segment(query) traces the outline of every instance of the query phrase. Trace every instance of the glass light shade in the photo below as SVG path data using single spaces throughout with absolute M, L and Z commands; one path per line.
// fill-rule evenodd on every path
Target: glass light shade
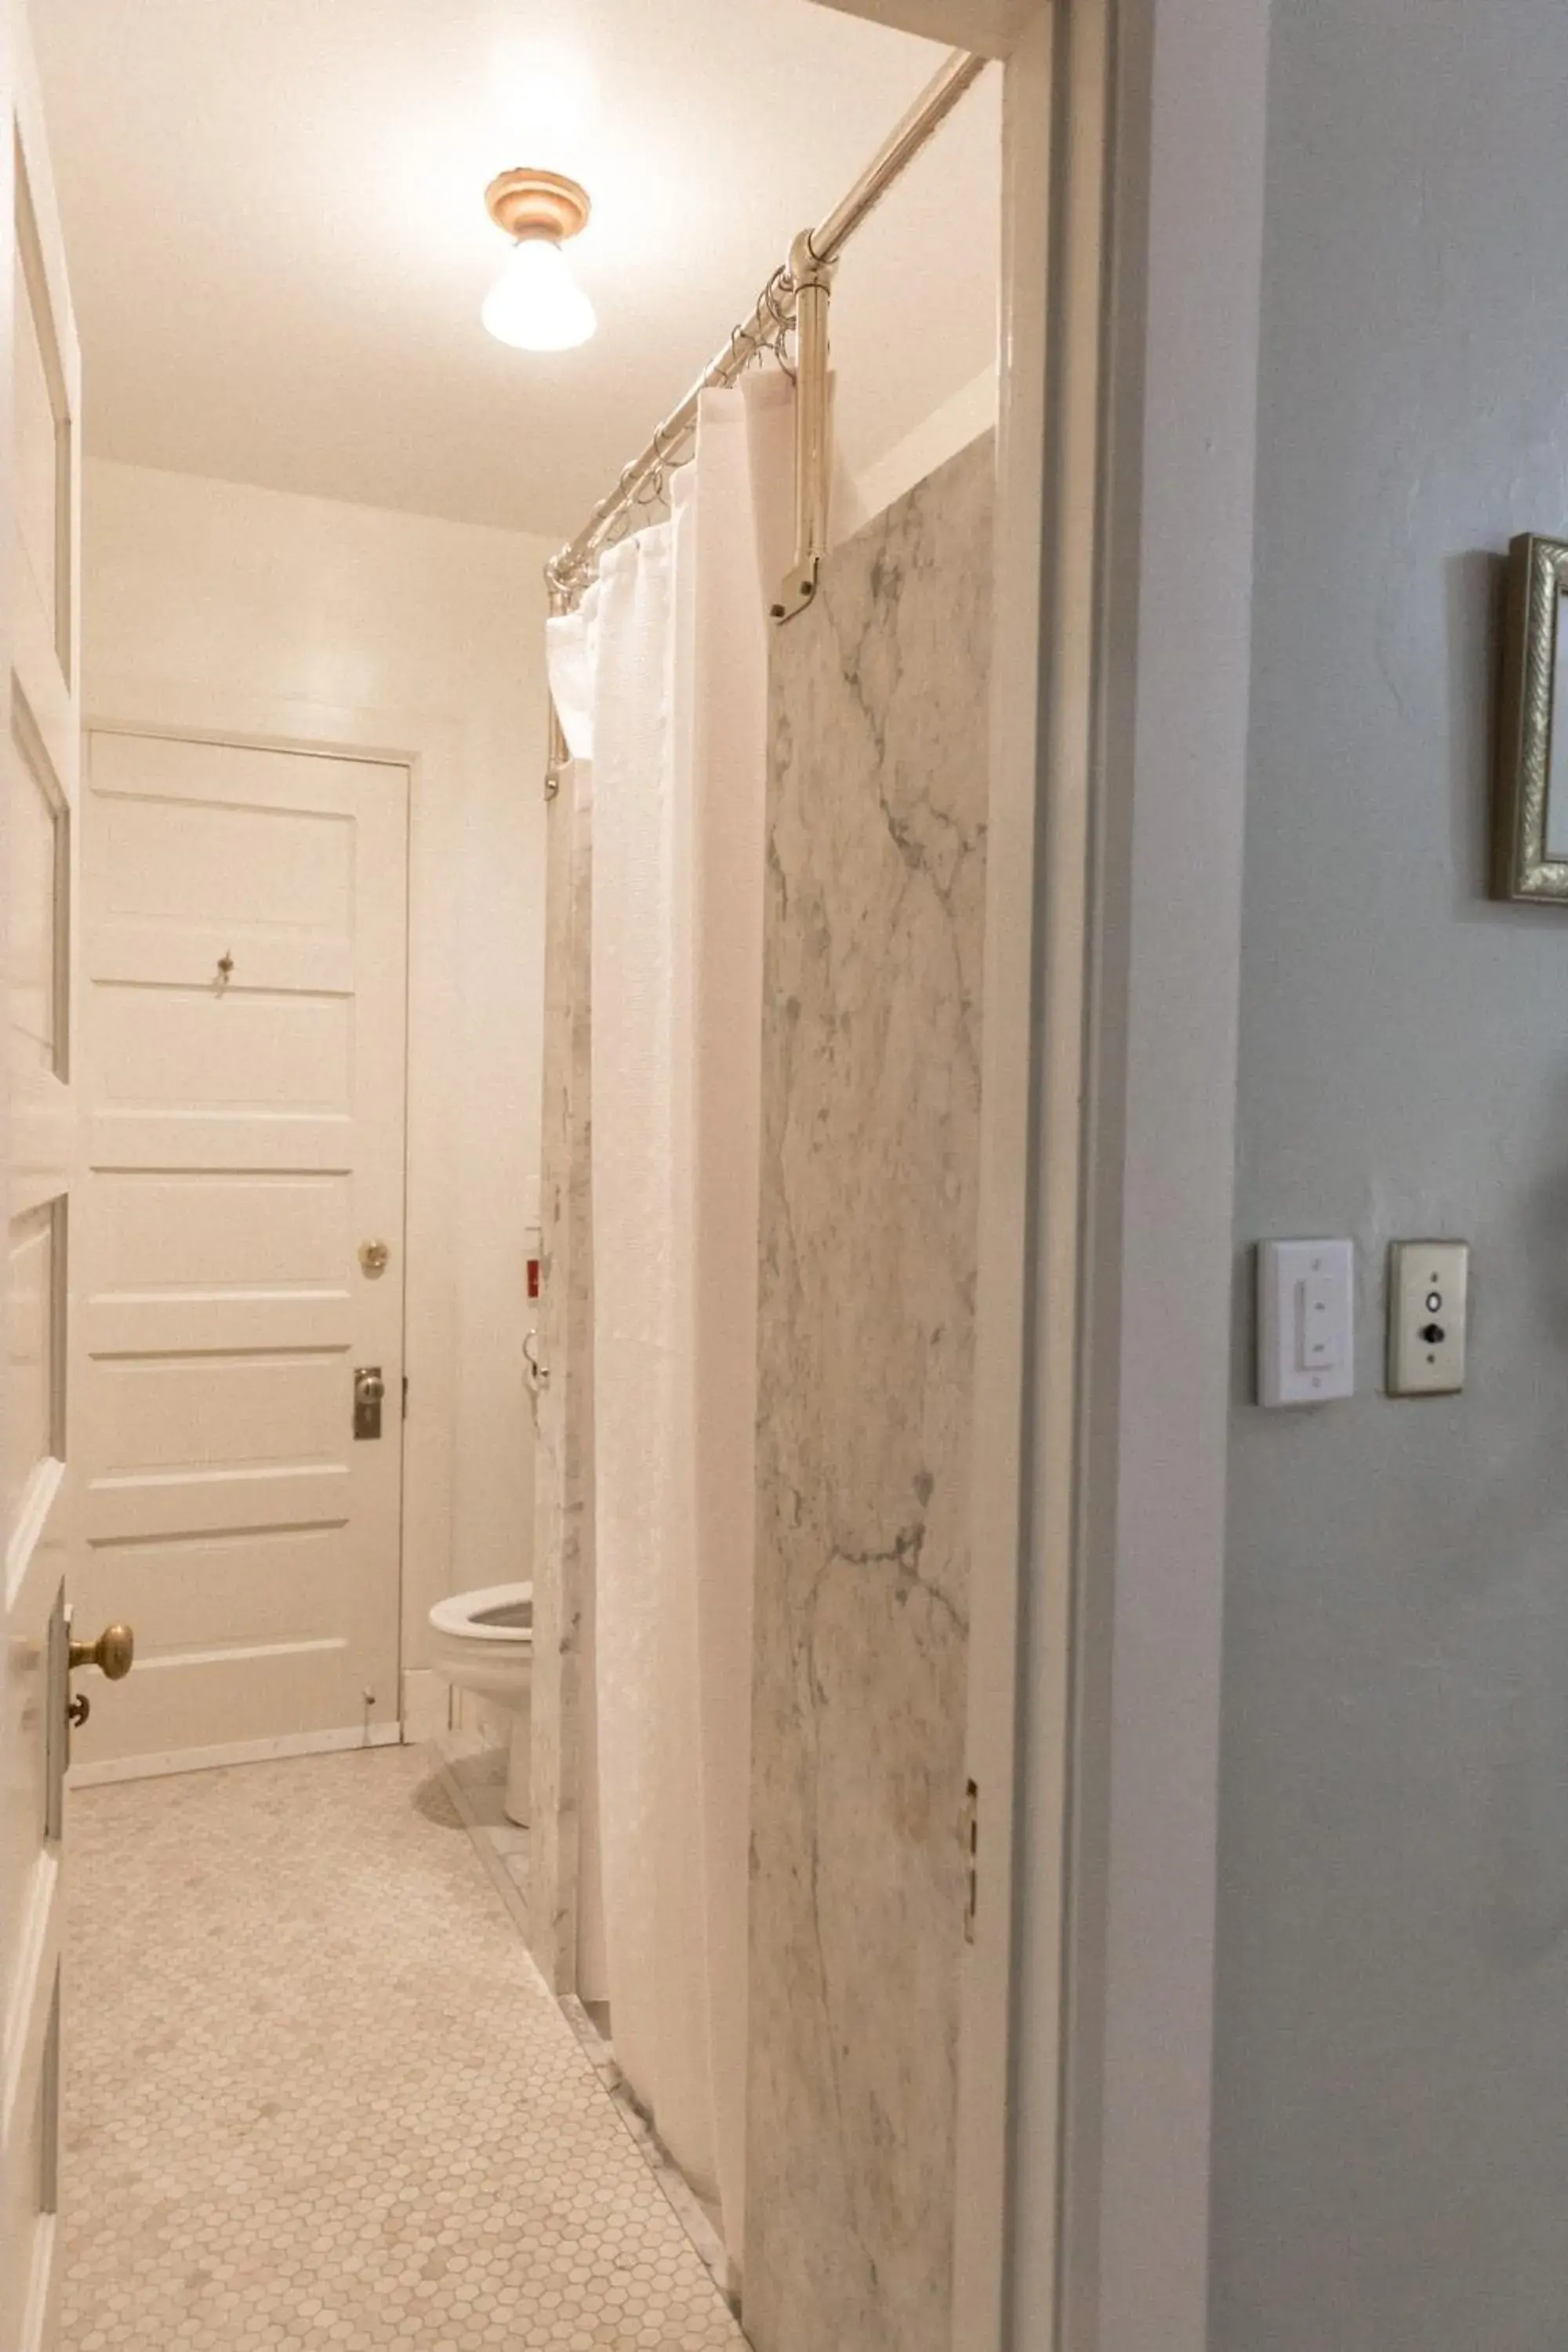
M 580 345 L 594 333 L 597 322 L 592 305 L 576 282 L 559 244 L 552 236 L 525 236 L 515 243 L 481 308 L 482 323 L 493 336 L 511 347 L 538 352 L 560 351 Z

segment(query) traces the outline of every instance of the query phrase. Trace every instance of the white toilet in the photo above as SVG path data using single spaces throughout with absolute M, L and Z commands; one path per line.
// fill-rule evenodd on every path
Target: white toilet
M 459 1593 L 434 1605 L 427 1618 L 434 1636 L 433 1666 L 456 1685 L 508 1712 L 510 1717 L 509 1762 L 504 1807 L 509 1818 L 521 1827 L 529 1821 L 531 1667 L 532 1664 L 532 1583 L 520 1582 Z

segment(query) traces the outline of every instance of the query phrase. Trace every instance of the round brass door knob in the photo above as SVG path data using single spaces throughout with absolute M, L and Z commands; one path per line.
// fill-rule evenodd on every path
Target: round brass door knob
M 134 1635 L 132 1628 L 122 1623 L 114 1623 L 106 1628 L 92 1643 L 71 1642 L 68 1662 L 72 1669 L 91 1665 L 97 1667 L 109 1681 L 123 1678 L 131 1670 L 134 1656 Z
M 389 1245 L 383 1240 L 372 1240 L 361 1244 L 358 1254 L 361 1265 L 365 1274 L 373 1278 L 381 1276 L 389 1262 L 390 1253 Z

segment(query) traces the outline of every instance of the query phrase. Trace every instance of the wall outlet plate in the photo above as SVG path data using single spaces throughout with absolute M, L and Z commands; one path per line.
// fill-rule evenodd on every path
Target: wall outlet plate
M 1258 1402 L 1267 1407 L 1320 1404 L 1345 1398 L 1353 1393 L 1354 1253 L 1349 1240 L 1260 1243 L 1258 1251 Z
M 1457 1393 L 1465 1386 L 1468 1327 L 1468 1244 L 1430 1240 L 1395 1243 L 1391 1247 L 1388 1295 L 1388 1394 L 1397 1397 Z

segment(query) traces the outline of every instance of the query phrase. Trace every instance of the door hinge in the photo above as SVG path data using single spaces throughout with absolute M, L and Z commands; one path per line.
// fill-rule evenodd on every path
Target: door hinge
M 401 1417 L 405 1423 L 408 1413 L 409 1376 L 405 1373 L 402 1376 L 401 1390 Z
M 978 1898 L 978 1790 L 976 1781 L 971 1779 L 966 1785 L 962 1821 L 962 1832 L 966 1871 L 966 1892 L 963 1927 L 965 1943 L 975 1943 Z

